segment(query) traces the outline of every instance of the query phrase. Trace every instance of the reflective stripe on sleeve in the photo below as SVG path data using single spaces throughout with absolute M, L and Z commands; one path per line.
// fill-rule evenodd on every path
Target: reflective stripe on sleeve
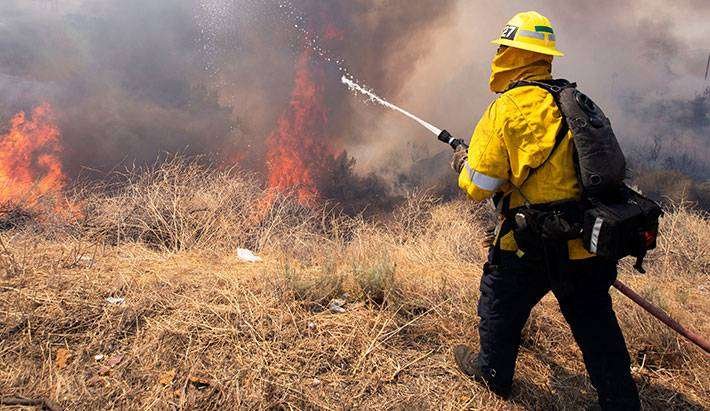
M 495 191 L 502 186 L 505 182 L 505 180 L 488 176 L 479 172 L 475 171 L 470 167 L 468 163 L 465 163 L 464 166 L 467 172 L 470 181 L 480 188 L 484 190 L 491 191 Z

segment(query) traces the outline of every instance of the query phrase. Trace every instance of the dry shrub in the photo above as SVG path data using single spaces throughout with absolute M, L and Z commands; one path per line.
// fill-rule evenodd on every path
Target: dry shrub
M 6 203 L 0 204 L 0 231 L 22 228 L 35 221 L 39 213 L 36 209 L 19 204 L 10 203 Z
M 199 247 L 222 245 L 224 241 L 241 242 L 248 236 L 250 227 L 241 224 L 248 221 L 255 211 L 253 207 L 258 204 L 261 194 L 249 177 L 233 169 L 223 170 L 208 169 L 195 162 L 185 162 L 179 159 L 173 159 L 146 170 L 133 170 L 124 175 L 125 181 L 116 192 L 96 198 L 87 207 L 93 225 L 100 234 L 114 244 L 129 241 L 137 241 L 164 251 L 177 251 Z
M 26 266 L 20 258 L 10 249 L 8 247 L 5 241 L 0 234 L 0 263 L 4 271 L 4 277 L 12 277 L 23 274 Z
M 159 250 L 174 252 L 198 248 L 209 249 L 232 249 L 238 245 L 259 250 L 268 242 L 287 242 L 302 233 L 303 228 L 313 224 L 314 214 L 312 210 L 297 203 L 292 196 L 263 190 L 252 175 L 233 168 L 225 169 L 215 169 L 207 167 L 194 160 L 186 160 L 176 157 L 147 169 L 132 170 L 123 174 L 123 181 L 107 193 L 95 195 L 85 202 L 88 226 L 95 238 L 114 244 L 126 242 L 139 242 Z
M 395 209 L 389 222 L 388 227 L 397 240 L 401 242 L 421 234 L 431 220 L 432 216 L 432 211 L 440 200 L 426 192 L 414 192 L 407 196 L 404 202 Z
M 706 181 L 696 181 L 691 177 L 673 169 L 661 169 L 657 170 L 645 169 L 637 173 L 633 181 L 645 194 L 657 200 L 669 203 L 689 202 L 704 210 L 710 210 L 710 184 Z
M 686 276 L 704 275 L 710 272 L 710 238 L 707 234 L 707 228 L 710 216 L 707 212 L 689 208 L 687 202 L 669 203 L 660 229 L 659 246 L 659 252 L 653 255 L 660 263 L 656 267 L 661 275 L 675 276 L 679 275 Z
M 61 195 L 51 192 L 45 195 L 41 195 L 15 200 L 0 203 L 0 231 L 17 230 L 33 231 L 48 236 L 62 235 L 72 228 L 81 217 L 79 212 L 80 207 L 77 202 L 75 192 L 68 192 Z

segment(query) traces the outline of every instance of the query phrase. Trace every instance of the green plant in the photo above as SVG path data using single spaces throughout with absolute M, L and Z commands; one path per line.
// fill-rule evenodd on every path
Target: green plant
M 383 256 L 371 263 L 360 264 L 353 267 L 353 274 L 356 281 L 366 300 L 374 304 L 381 306 L 385 304 L 391 298 L 392 294 L 396 292 L 395 287 L 395 278 L 396 265 L 387 256 Z
M 295 299 L 304 302 L 310 310 L 321 310 L 325 308 L 332 299 L 341 296 L 343 293 L 344 276 L 336 271 L 334 265 L 327 264 L 322 267 L 309 271 L 295 268 L 291 265 L 284 266 L 284 277 L 287 290 L 291 291 Z

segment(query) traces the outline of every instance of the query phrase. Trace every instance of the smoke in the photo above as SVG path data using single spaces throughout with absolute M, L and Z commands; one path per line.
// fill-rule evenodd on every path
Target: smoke
M 433 141 L 429 133 L 401 117 L 352 95 L 338 82 L 344 70 L 390 100 L 463 138 L 469 137 L 481 112 L 494 97 L 487 89 L 489 62 L 495 48 L 489 44 L 510 16 L 529 7 L 523 2 L 489 2 L 461 0 L 336 0 L 332 1 L 168 0 L 4 0 L 0 7 L 0 121 L 5 125 L 18 110 L 28 110 L 46 101 L 52 104 L 62 136 L 64 168 L 72 178 L 89 169 L 108 171 L 122 164 L 152 162 L 162 151 L 209 155 L 219 163 L 235 161 L 255 171 L 265 171 L 266 139 L 272 134 L 291 99 L 297 62 L 303 47 L 315 47 L 310 64 L 320 69 L 327 119 L 322 137 L 335 156 L 344 151 L 357 161 L 339 160 L 363 174 L 375 173 L 406 189 L 447 172 L 446 148 Z M 555 62 L 556 75 L 574 80 L 608 112 L 625 147 L 639 148 L 652 143 L 660 132 L 664 139 L 677 141 L 696 164 L 705 164 L 709 154 L 706 86 L 703 79 L 708 50 L 705 27 L 710 5 L 702 0 L 677 1 L 670 7 L 663 1 L 593 2 L 549 0 L 536 3 L 555 25 L 560 46 L 568 56 Z
M 11 0 L 0 5 L 3 20 L 0 26 L 0 77 L 4 92 L 0 98 L 2 119 L 47 100 L 56 107 L 66 151 L 65 168 L 74 176 L 84 168 L 108 170 L 123 162 L 149 162 L 162 151 L 210 154 L 237 160 L 254 169 L 263 168 L 264 141 L 276 126 L 276 120 L 288 104 L 297 57 L 304 46 L 303 32 L 292 27 L 298 16 L 322 45 L 349 62 L 353 71 L 373 79 L 372 85 L 396 93 L 407 77 L 391 70 L 403 62 L 415 63 L 423 54 L 428 29 L 450 9 L 451 1 L 425 1 L 415 10 L 405 1 L 383 3 L 369 0 L 329 2 L 303 1 L 288 6 L 293 11 L 289 16 L 278 1 L 203 1 L 201 5 L 189 0 L 120 1 L 83 0 L 50 2 Z M 362 134 L 350 132 L 352 118 L 337 66 L 314 59 L 326 71 L 325 98 L 330 121 L 327 133 L 330 145 L 346 150 L 349 142 L 363 139 Z

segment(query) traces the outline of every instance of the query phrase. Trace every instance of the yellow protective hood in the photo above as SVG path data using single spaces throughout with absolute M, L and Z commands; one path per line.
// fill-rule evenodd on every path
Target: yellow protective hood
M 512 83 L 522 80 L 548 80 L 552 78 L 551 69 L 553 56 L 547 55 L 511 47 L 508 47 L 495 55 L 491 65 L 492 71 L 489 83 L 491 91 L 498 93 L 505 92 Z

